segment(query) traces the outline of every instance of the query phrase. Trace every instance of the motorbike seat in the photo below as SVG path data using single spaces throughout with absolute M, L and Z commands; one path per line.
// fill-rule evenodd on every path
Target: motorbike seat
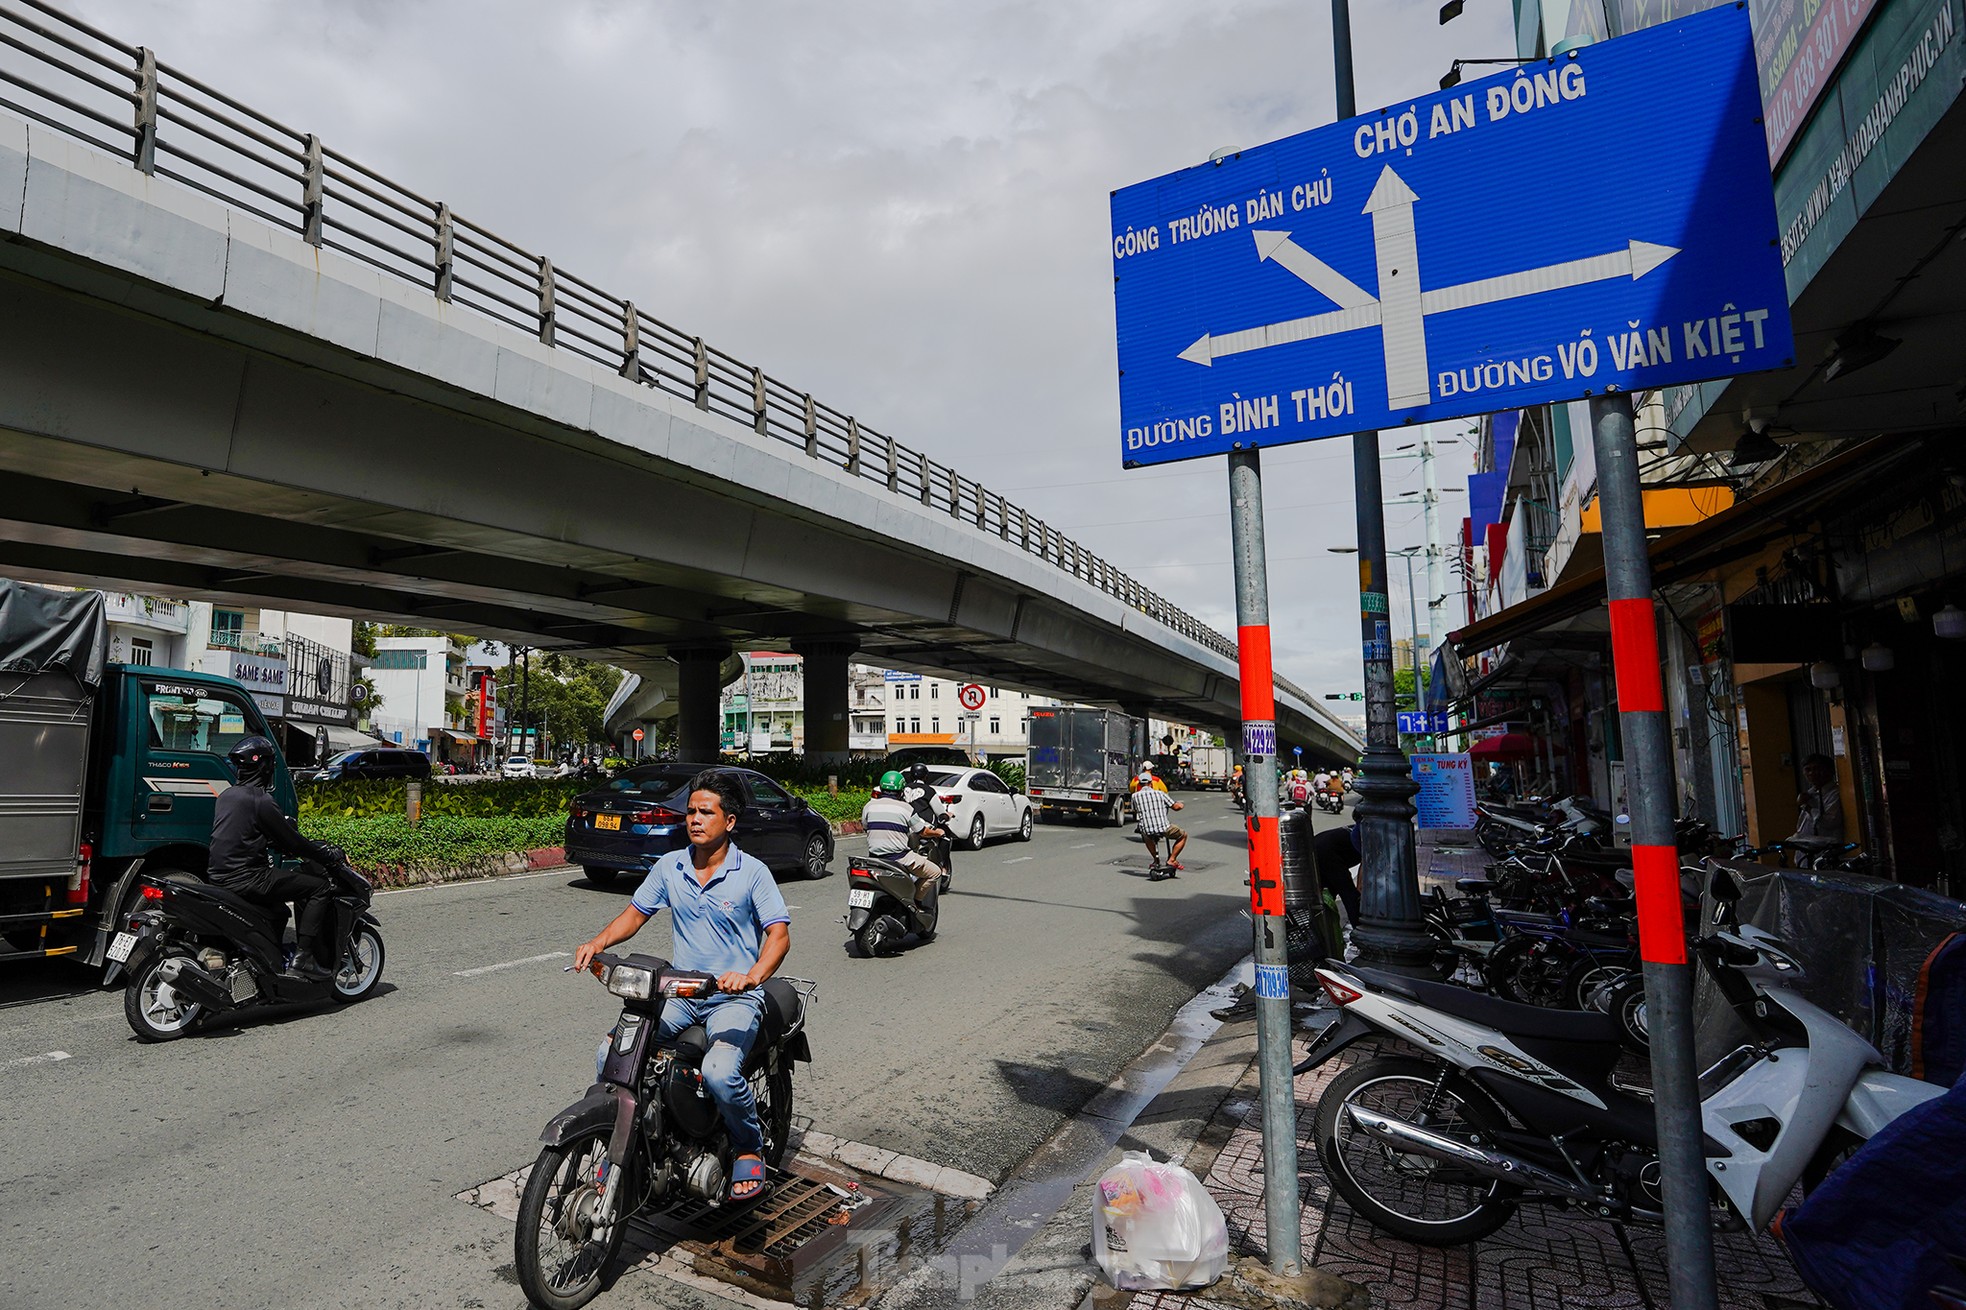
M 258 903 L 207 880 L 174 879 L 175 894 L 204 898 L 225 906 L 248 919 L 265 925 L 276 941 L 284 931 L 289 917 L 284 903 L 276 908 Z
M 1449 984 L 1431 982 L 1350 964 L 1347 969 L 1377 989 L 1408 996 L 1426 1006 L 1479 1025 L 1495 1028 L 1508 1035 L 1555 1041 L 1617 1045 L 1621 1036 L 1617 1018 L 1608 1014 L 1550 1009 L 1503 1000 Z
M 762 983 L 763 1003 L 760 1027 L 745 1061 L 746 1073 L 756 1066 L 766 1048 L 781 1042 L 802 1028 L 805 1018 L 805 1000 L 795 987 L 782 979 L 772 978 Z M 665 1044 L 685 1066 L 700 1067 L 710 1044 L 705 1028 L 700 1024 L 692 1024 Z
M 1459 890 L 1468 895 L 1478 895 L 1485 894 L 1493 889 L 1494 884 L 1490 879 L 1472 877 L 1457 879 L 1454 885 Z

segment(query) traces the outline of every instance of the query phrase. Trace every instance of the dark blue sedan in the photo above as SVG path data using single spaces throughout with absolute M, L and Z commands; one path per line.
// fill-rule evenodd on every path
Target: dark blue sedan
M 564 844 L 568 861 L 581 866 L 591 883 L 606 884 L 622 873 L 642 874 L 649 859 L 687 846 L 684 816 L 689 781 L 707 765 L 668 763 L 633 768 L 598 789 L 580 794 L 570 804 Z M 780 874 L 824 878 L 835 847 L 829 822 L 802 800 L 759 773 L 739 768 L 727 768 L 743 788 L 746 808 L 733 837 L 738 847 Z

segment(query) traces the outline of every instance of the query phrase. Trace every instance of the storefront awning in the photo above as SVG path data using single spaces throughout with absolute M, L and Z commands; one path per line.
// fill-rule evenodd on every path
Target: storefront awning
M 1798 521 L 1860 482 L 1883 476 L 1920 448 L 1917 440 L 1881 437 L 1857 443 L 1822 463 L 1701 522 L 1654 539 L 1649 548 L 1655 589 L 1760 550 L 1772 541 L 1792 534 Z M 1449 635 L 1448 642 L 1456 653 L 1465 656 L 1489 650 L 1599 607 L 1605 598 L 1605 577 L 1601 568 L 1571 579 Z
M 391 744 L 350 728 L 339 727 L 332 725 L 323 725 L 332 750 L 337 752 L 347 750 L 379 748 L 386 747 Z
M 445 729 L 437 729 L 435 733 L 449 738 L 453 741 L 461 744 L 472 745 L 478 744 L 481 739 L 476 736 L 463 732 Z
M 1473 757 L 1494 760 L 1528 758 L 1536 755 L 1536 741 L 1528 733 L 1511 732 L 1474 741 L 1468 752 Z

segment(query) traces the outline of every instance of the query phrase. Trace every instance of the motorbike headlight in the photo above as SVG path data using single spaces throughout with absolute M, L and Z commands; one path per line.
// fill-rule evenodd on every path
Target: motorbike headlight
M 616 965 L 609 970 L 605 984 L 610 992 L 626 999 L 646 1000 L 650 997 L 654 979 L 653 973 L 648 969 L 624 965 Z

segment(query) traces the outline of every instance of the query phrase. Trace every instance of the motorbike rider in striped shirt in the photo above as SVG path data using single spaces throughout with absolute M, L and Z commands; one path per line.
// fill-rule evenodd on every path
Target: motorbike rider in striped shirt
M 915 899 L 918 904 L 927 902 L 929 892 L 939 881 L 943 870 L 925 856 L 910 848 L 910 836 L 940 837 L 942 830 L 927 823 L 918 811 L 902 798 L 907 782 L 898 770 L 890 770 L 882 775 L 872 797 L 863 808 L 862 817 L 869 855 L 903 866 L 915 876 Z
M 1171 822 L 1170 811 L 1183 809 L 1182 803 L 1152 786 L 1153 776 L 1151 772 L 1143 772 L 1140 777 L 1140 787 L 1133 793 L 1132 802 L 1138 822 L 1138 830 L 1156 870 L 1164 869 L 1166 873 L 1154 875 L 1171 877 L 1184 867 L 1178 861 L 1187 839 L 1186 832 Z M 1164 836 L 1172 843 L 1165 866 L 1159 856 L 1158 841 Z

